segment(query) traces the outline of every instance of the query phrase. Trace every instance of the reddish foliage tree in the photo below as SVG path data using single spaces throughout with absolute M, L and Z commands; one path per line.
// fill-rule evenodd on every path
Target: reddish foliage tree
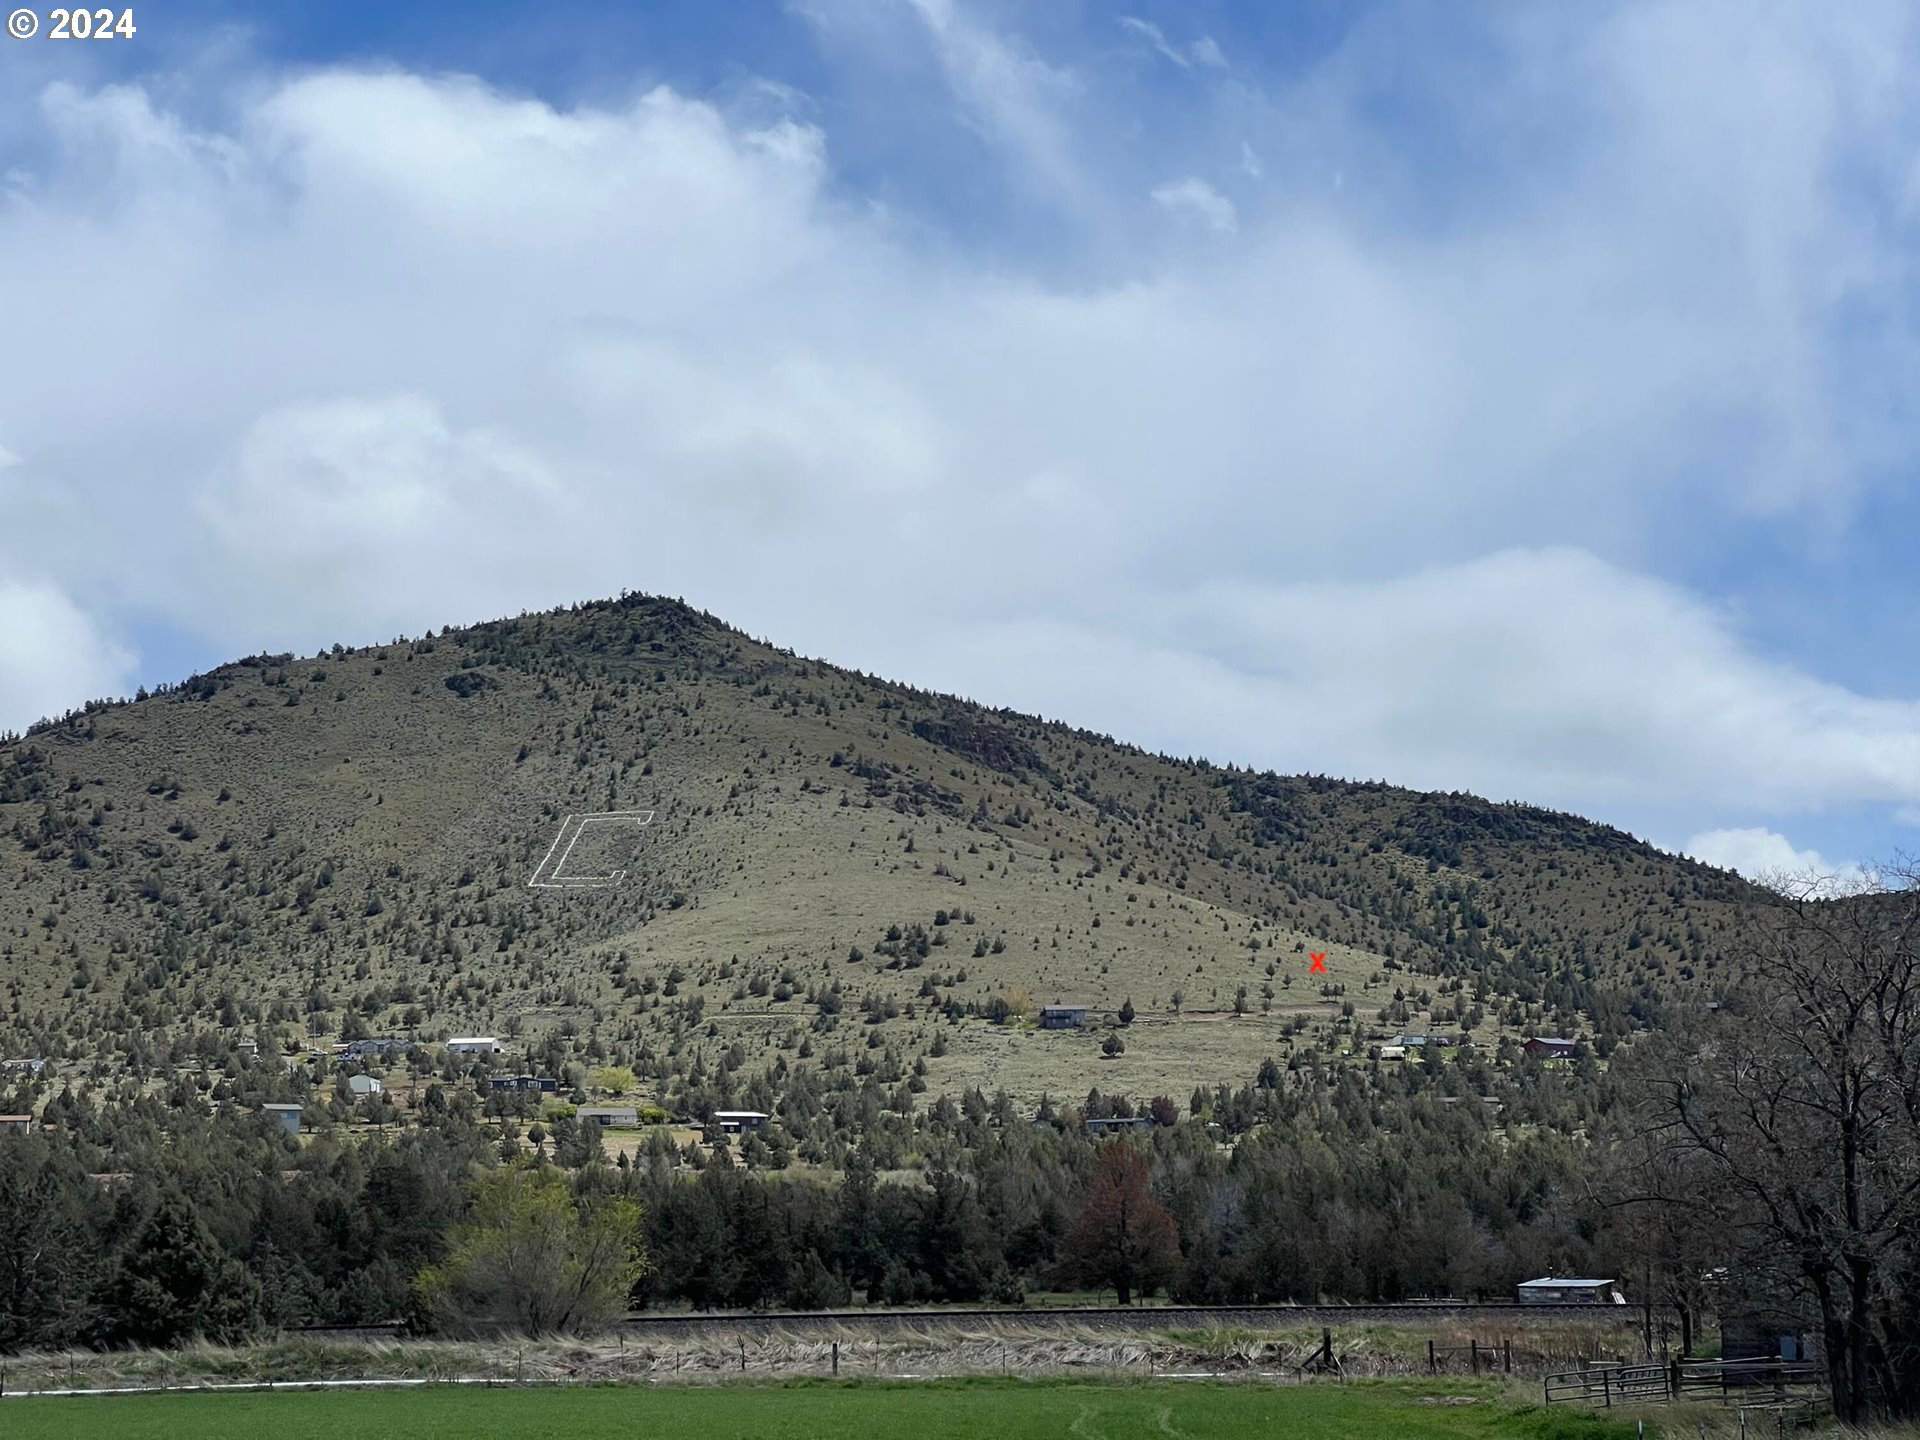
M 1149 1194 L 1147 1165 L 1143 1156 L 1130 1146 L 1117 1141 L 1100 1149 L 1086 1196 L 1067 1243 L 1068 1260 L 1083 1279 L 1114 1287 L 1120 1305 L 1129 1305 L 1136 1288 L 1146 1294 L 1170 1277 L 1178 1258 L 1178 1232 L 1169 1211 Z

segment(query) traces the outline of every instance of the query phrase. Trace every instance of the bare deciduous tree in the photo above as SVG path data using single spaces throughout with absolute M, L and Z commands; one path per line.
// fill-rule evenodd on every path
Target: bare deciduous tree
M 1638 1174 L 1647 1198 L 1705 1216 L 1720 1228 L 1735 1268 L 1745 1275 L 1772 1276 L 1817 1315 L 1838 1417 L 1856 1422 L 1873 1410 L 1920 1414 L 1920 1338 L 1913 1333 L 1909 1288 L 1920 1249 L 1920 889 L 1909 869 L 1877 878 L 1859 894 L 1824 900 L 1813 883 L 1783 884 L 1754 920 L 1722 1007 L 1650 1039 L 1624 1069 L 1633 1086 L 1645 1148 Z

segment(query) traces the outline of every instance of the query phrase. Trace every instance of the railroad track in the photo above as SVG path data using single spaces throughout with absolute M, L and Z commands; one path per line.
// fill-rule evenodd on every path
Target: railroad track
M 1186 1306 L 1116 1307 L 975 1307 L 914 1310 L 850 1310 L 803 1312 L 638 1312 L 625 1317 L 620 1328 L 629 1336 L 692 1334 L 717 1331 L 766 1334 L 829 1331 L 963 1330 L 991 1325 L 1012 1325 L 1041 1329 L 1054 1326 L 1147 1332 L 1174 1329 L 1263 1329 L 1393 1323 L 1430 1323 L 1444 1321 L 1618 1323 L 1640 1317 L 1640 1309 L 1613 1305 L 1500 1302 L 1407 1302 L 1382 1304 L 1210 1307 Z M 294 1332 L 319 1337 L 387 1338 L 400 1332 L 397 1324 L 323 1327 Z
M 622 1324 L 628 1334 L 684 1332 L 709 1328 L 790 1331 L 809 1329 L 961 1329 L 993 1324 L 1147 1330 L 1223 1328 L 1270 1329 L 1285 1326 L 1326 1326 L 1473 1319 L 1492 1321 L 1619 1321 L 1637 1314 L 1625 1307 L 1582 1304 L 1454 1303 L 1423 1302 L 1361 1305 L 1208 1307 L 990 1307 L 913 1310 L 855 1310 L 822 1312 L 629 1314 Z

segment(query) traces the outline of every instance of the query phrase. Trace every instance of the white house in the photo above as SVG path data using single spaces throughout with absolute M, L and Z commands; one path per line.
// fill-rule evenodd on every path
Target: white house
M 347 1087 L 352 1096 L 361 1097 L 381 1094 L 383 1090 L 382 1082 L 378 1078 L 362 1074 L 355 1074 L 347 1077 Z
M 502 1053 L 504 1047 L 496 1037 L 456 1037 L 448 1040 L 445 1045 L 449 1053 L 460 1054 L 495 1054 Z

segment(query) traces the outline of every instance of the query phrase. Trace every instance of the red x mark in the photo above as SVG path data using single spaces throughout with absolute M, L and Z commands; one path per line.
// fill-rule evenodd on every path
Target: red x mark
M 1326 973 L 1325 961 L 1326 957 L 1326 952 L 1310 952 L 1310 971 Z

